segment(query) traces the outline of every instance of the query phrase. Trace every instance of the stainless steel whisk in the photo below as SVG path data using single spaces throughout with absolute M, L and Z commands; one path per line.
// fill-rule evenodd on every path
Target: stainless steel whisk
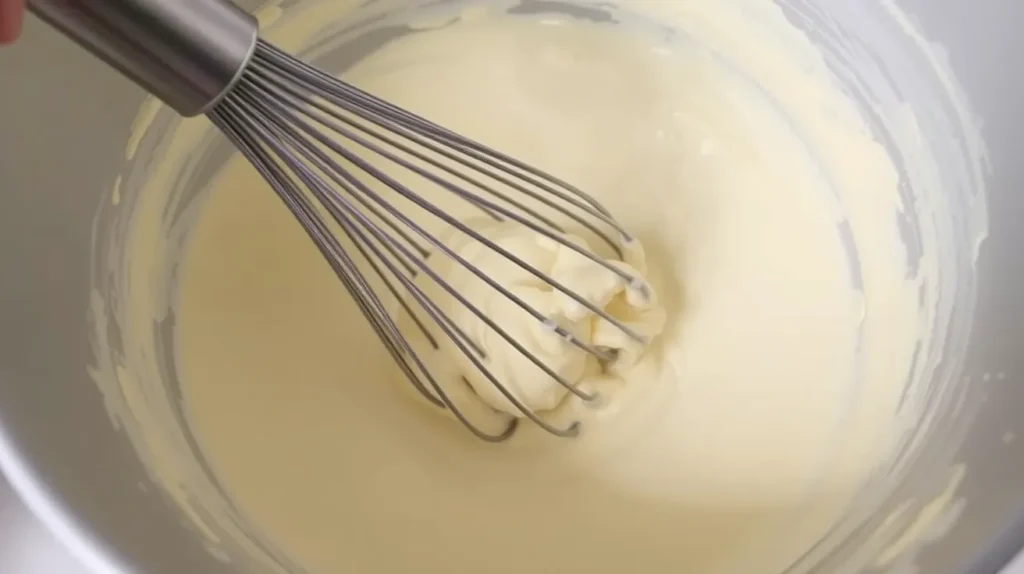
M 575 251 L 642 290 L 644 282 L 567 238 L 557 218 L 589 231 L 621 258 L 621 244 L 632 239 L 597 201 L 565 182 L 391 104 L 308 65 L 259 39 L 256 19 L 225 0 L 108 0 L 104 2 L 29 0 L 30 9 L 185 116 L 205 114 L 264 177 L 312 239 L 412 385 L 432 404 L 447 409 L 478 438 L 495 443 L 511 437 L 519 419 L 512 417 L 503 433 L 487 433 L 457 407 L 395 322 L 364 271 L 371 270 L 436 350 L 438 337 L 448 337 L 490 383 L 528 419 L 560 438 L 577 436 L 580 425 L 554 426 L 520 400 L 484 365 L 485 352 L 413 281 L 421 272 L 561 386 L 586 402 L 596 398 L 563 378 L 427 265 L 428 255 L 448 257 L 570 343 L 605 362 L 615 361 L 615 351 L 592 345 L 556 323 L 461 256 L 373 187 L 382 185 L 418 209 L 487 247 L 642 343 L 643 337 L 618 319 L 442 209 L 391 175 L 402 169 L 460 198 L 496 221 L 514 222 Z M 351 245 L 342 245 L 337 228 Z M 380 169 L 380 160 L 394 169 Z

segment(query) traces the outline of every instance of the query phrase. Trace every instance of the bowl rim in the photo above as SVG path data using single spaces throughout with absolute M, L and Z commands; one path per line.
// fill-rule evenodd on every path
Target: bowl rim
M 0 420 L 0 472 L 7 481 L 14 493 L 36 519 L 53 534 L 59 543 L 70 551 L 71 555 L 84 565 L 89 571 L 98 574 L 129 574 L 139 571 L 123 563 L 110 548 L 89 531 L 75 515 L 72 509 L 59 501 L 37 472 L 15 445 L 10 434 Z

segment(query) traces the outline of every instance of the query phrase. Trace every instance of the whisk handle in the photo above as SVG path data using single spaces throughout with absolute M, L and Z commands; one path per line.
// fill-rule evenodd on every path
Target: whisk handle
M 212 106 L 235 82 L 251 56 L 259 32 L 256 19 L 227 0 L 28 0 L 30 11 L 115 68 L 184 116 L 198 115 Z

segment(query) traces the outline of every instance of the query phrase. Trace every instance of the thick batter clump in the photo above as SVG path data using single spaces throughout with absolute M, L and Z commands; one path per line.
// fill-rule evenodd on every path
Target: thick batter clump
M 635 238 L 622 238 L 619 257 L 605 259 L 582 237 L 568 233 L 563 239 L 595 256 L 596 260 L 517 221 L 503 221 L 478 217 L 466 221 L 478 238 L 462 233 L 451 233 L 446 246 L 453 256 L 435 251 L 426 262 L 430 273 L 419 273 L 414 283 L 436 312 L 458 328 L 458 335 L 444 334 L 438 323 L 427 329 L 441 336 L 423 337 L 419 324 L 413 322 L 408 311 L 401 313 L 397 323 L 443 393 L 462 411 L 474 412 L 496 428 L 507 427 L 511 418 L 526 418 L 529 413 L 543 413 L 546 418 L 565 418 L 562 412 L 577 410 L 568 401 L 572 385 L 591 401 L 597 392 L 612 393 L 622 388 L 665 325 L 665 313 L 653 288 L 643 279 L 646 271 L 643 249 Z M 442 207 L 450 210 L 451 195 L 436 189 Z M 417 317 L 437 321 L 421 311 Z M 476 273 L 486 273 L 486 281 Z
M 822 535 L 905 430 L 896 413 L 916 348 L 934 323 L 921 298 L 920 277 L 909 273 L 895 213 L 901 207 L 896 170 L 844 92 L 834 85 L 819 54 L 769 1 L 627 2 L 637 25 L 611 25 L 553 15 L 521 16 L 478 10 L 389 43 L 345 73 L 345 80 L 564 179 L 595 196 L 644 247 L 630 263 L 658 297 L 630 303 L 654 343 L 643 350 L 620 343 L 629 367 L 615 374 L 598 409 L 526 375 L 517 390 L 539 410 L 558 407 L 552 416 L 584 421 L 580 439 L 555 439 L 527 421 L 508 445 L 479 442 L 455 423 L 409 400 L 402 375 L 305 233 L 254 170 L 236 156 L 221 170 L 199 215 L 182 262 L 176 302 L 178 366 L 188 421 L 219 480 L 251 523 L 312 572 L 728 572 L 751 574 L 780 572 Z M 278 38 L 300 44 L 326 15 L 324 7 L 282 22 Z M 547 358 L 579 381 L 587 371 L 574 356 L 553 352 Z M 472 396 L 483 410 L 515 413 L 481 385 Z M 631 297 L 628 285 L 611 283 L 595 297 Z M 672 40 L 649 22 L 687 31 Z M 517 363 L 507 360 L 498 367 L 516 381 Z M 934 256 L 923 236 L 924 261 Z

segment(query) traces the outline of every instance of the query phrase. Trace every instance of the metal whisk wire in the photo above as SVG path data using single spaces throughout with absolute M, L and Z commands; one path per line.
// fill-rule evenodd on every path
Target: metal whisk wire
M 570 344 L 602 361 L 613 361 L 617 352 L 582 340 L 465 259 L 395 204 L 398 200 L 482 246 L 634 340 L 645 342 L 636 331 L 437 205 L 391 175 L 396 170 L 449 193 L 495 221 L 515 223 L 617 275 L 633 292 L 650 295 L 644 282 L 574 242 L 555 218 L 592 234 L 620 258 L 631 238 L 598 202 L 571 185 L 338 80 L 259 40 L 259 21 L 229 0 L 123 0 L 104 2 L 69 2 L 62 0 L 29 0 L 28 9 L 186 117 L 205 113 L 267 181 L 314 242 L 412 385 L 431 403 L 446 408 L 480 439 L 504 441 L 516 430 L 516 416 L 502 433 L 483 432 L 451 399 L 380 298 L 386 289 L 434 350 L 445 336 L 520 414 L 556 436 L 576 436 L 580 425 L 552 426 L 516 397 L 486 366 L 487 354 L 416 282 L 426 278 L 492 332 L 573 395 L 587 402 L 596 399 L 559 375 L 428 265 L 429 257 L 445 257 Z M 387 163 L 390 169 L 379 169 L 368 157 Z M 390 198 L 373 189 L 382 184 Z M 380 294 L 373 284 L 378 280 L 384 285 Z
M 519 419 L 513 417 L 501 433 L 486 433 L 457 406 L 394 320 L 354 256 L 365 262 L 436 351 L 439 347 L 436 336 L 426 323 L 431 320 L 471 363 L 521 414 L 554 436 L 571 437 L 579 434 L 579 421 L 560 428 L 548 422 L 516 396 L 485 366 L 486 354 L 414 281 L 421 272 L 529 361 L 582 401 L 595 401 L 596 395 L 580 390 L 544 362 L 449 283 L 426 263 L 428 257 L 446 256 L 574 346 L 605 362 L 615 360 L 614 352 L 581 340 L 471 263 L 368 184 L 371 180 L 381 183 L 404 200 L 503 257 L 614 326 L 637 342 L 645 339 L 620 320 L 434 204 L 366 159 L 368 153 L 460 197 L 491 219 L 518 223 L 607 269 L 636 289 L 647 289 L 642 281 L 564 236 L 566 230 L 538 210 L 541 205 L 591 232 L 622 258 L 621 243 L 632 239 L 597 201 L 567 183 L 382 100 L 322 72 L 259 40 L 251 59 L 235 86 L 206 114 L 267 181 L 307 232 L 411 384 L 432 404 L 447 409 L 478 438 L 496 443 L 512 437 Z M 355 250 L 343 246 L 332 226 L 339 228 Z

